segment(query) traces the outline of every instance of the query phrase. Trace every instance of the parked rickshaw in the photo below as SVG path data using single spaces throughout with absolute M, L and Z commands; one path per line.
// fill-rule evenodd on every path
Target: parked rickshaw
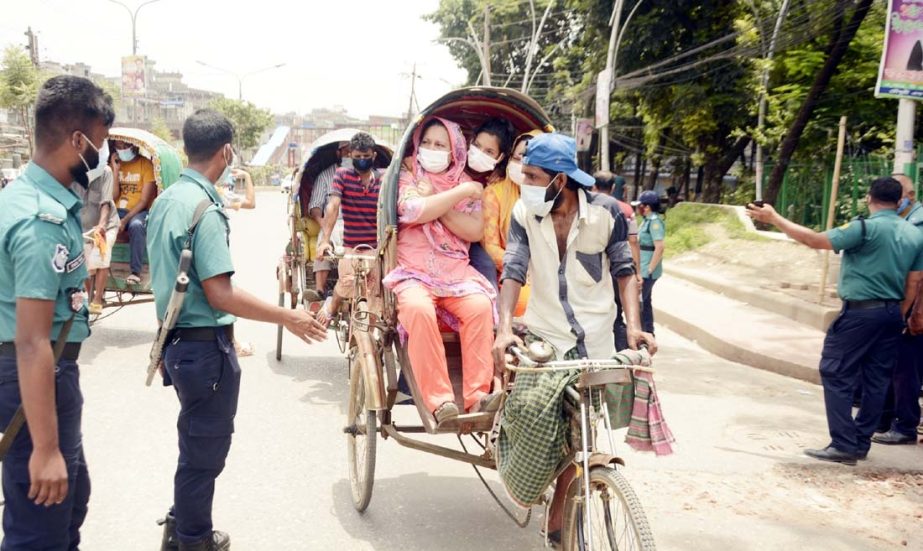
M 277 277 L 279 285 L 279 306 L 285 306 L 287 295 L 289 306 L 294 309 L 300 306 L 309 307 L 316 286 L 313 268 L 320 225 L 310 216 L 309 205 L 315 181 L 319 174 L 338 162 L 337 151 L 341 144 L 348 142 L 360 130 L 353 128 L 343 128 L 326 133 L 311 144 L 307 160 L 295 173 L 287 204 L 288 241 L 277 269 Z M 384 169 L 391 163 L 392 149 L 373 136 L 377 145 L 376 169 Z M 276 360 L 281 360 L 283 328 L 280 324 L 277 330 Z M 332 288 L 337 278 L 335 265 L 327 281 L 327 288 Z
M 351 306 L 348 339 L 349 392 L 346 425 L 349 476 L 355 510 L 363 512 L 371 502 L 378 438 L 393 440 L 405 447 L 470 464 L 476 468 L 498 468 L 491 437 L 496 415 L 492 413 L 460 414 L 455 423 L 439 425 L 425 406 L 411 368 L 409 356 L 399 337 L 395 296 L 385 289 L 381 311 L 371 311 L 372 301 L 368 300 L 366 276 L 376 263 L 382 276 L 396 267 L 398 222 L 397 207 L 399 174 L 402 160 L 413 152 L 412 138 L 415 128 L 431 115 L 452 120 L 470 130 L 490 116 L 505 116 L 521 133 L 537 127 L 553 131 L 549 118 L 535 101 L 514 90 L 482 87 L 457 90 L 447 94 L 421 112 L 407 128 L 380 189 L 378 222 L 379 248 L 344 254 L 341 249 L 334 254 L 355 263 L 355 300 Z M 567 389 L 565 413 L 569 421 L 568 459 L 558 466 L 557 475 L 570 468 L 576 473 L 566 492 L 561 540 L 565 550 L 587 549 L 654 550 L 653 537 L 638 499 L 618 469 L 624 462 L 614 452 L 608 430 L 597 432 L 600 419 L 609 428 L 600 397 L 605 386 L 631 384 L 633 367 L 614 360 L 550 361 L 549 348 L 531 347 L 527 351 L 511 350 L 516 357 L 503 376 L 502 386 L 508 393 L 514 383 L 516 371 L 569 369 L 581 372 L 577 384 Z M 456 399 L 463 397 L 459 336 L 446 328 L 442 334 Z M 398 400 L 399 377 L 405 381 L 421 419 L 418 425 L 397 425 L 391 414 Z M 455 434 L 463 449 L 455 449 L 407 436 L 413 434 Z M 515 515 L 484 482 L 488 490 L 518 526 L 525 527 L 532 513 Z M 597 436 L 608 435 L 611 453 L 596 450 Z M 473 452 L 465 445 L 463 437 L 473 440 Z
M 104 301 L 104 308 L 117 307 L 153 301 L 154 297 L 151 291 L 149 269 L 146 254 L 140 283 L 135 285 L 127 284 L 126 279 L 131 273 L 129 266 L 130 252 L 127 235 L 120 232 L 113 247 L 109 274 Z M 181 158 L 177 150 L 160 138 L 144 130 L 133 128 L 112 128 L 109 133 L 110 151 L 115 151 L 110 142 L 118 140 L 138 147 L 140 155 L 148 159 L 153 163 L 155 180 L 159 193 L 178 180 L 183 167 Z

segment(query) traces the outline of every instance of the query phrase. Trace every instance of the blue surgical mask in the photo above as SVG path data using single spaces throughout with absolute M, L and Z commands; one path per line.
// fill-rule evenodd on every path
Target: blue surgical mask
M 897 212 L 901 213 L 905 210 L 910 206 L 911 202 L 909 198 L 904 198 L 898 203 Z
M 121 162 L 130 162 L 134 160 L 136 156 L 136 154 L 132 148 L 125 149 L 116 149 L 116 152 Z

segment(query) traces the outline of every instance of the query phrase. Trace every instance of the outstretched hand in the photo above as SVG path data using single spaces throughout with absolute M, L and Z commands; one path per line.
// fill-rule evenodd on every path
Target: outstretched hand
M 287 311 L 284 325 L 287 330 L 304 341 L 309 344 L 326 340 L 327 336 L 327 332 L 326 327 L 317 320 L 314 313 L 299 309 Z
M 761 206 L 751 203 L 746 206 L 746 213 L 750 218 L 763 223 L 772 224 L 774 219 L 779 215 L 770 204 L 765 204 Z

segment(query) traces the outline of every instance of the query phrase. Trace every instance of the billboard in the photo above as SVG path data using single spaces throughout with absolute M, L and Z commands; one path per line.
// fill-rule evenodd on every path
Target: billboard
M 589 151 L 592 141 L 592 137 L 594 129 L 593 124 L 593 119 L 587 118 L 580 118 L 576 120 L 575 133 L 575 138 L 577 145 L 577 151 L 582 152 Z
M 122 58 L 122 94 L 126 96 L 142 96 L 146 94 L 146 58 L 143 56 L 126 56 Z
M 923 99 L 923 3 L 918 0 L 890 0 L 889 2 L 884 44 L 875 93 L 876 97 Z

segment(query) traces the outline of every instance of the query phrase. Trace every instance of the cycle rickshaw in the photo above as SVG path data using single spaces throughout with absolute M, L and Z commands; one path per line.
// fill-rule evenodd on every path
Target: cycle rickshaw
M 455 423 L 438 425 L 421 400 L 407 351 L 399 336 L 395 297 L 385 289 L 380 310 L 372 312 L 365 278 L 375 264 L 383 276 L 396 267 L 398 221 L 397 216 L 398 179 L 402 161 L 412 151 L 412 133 L 425 118 L 435 115 L 450 119 L 471 130 L 490 116 L 504 116 L 521 132 L 536 128 L 552 131 L 549 119 L 540 106 L 529 97 L 507 88 L 466 88 L 449 93 L 425 109 L 407 128 L 380 189 L 378 221 L 379 248 L 335 253 L 337 257 L 352 261 L 356 271 L 355 298 L 350 306 L 348 340 L 349 392 L 346 427 L 349 475 L 354 506 L 360 513 L 368 507 L 372 494 L 378 439 L 392 440 L 406 447 L 473 465 L 480 478 L 479 468 L 496 469 L 498 464 L 491 441 L 496 416 L 492 413 L 461 414 Z M 564 407 L 570 428 L 568 459 L 559 466 L 556 475 L 570 469 L 576 473 L 566 489 L 561 543 L 565 549 L 627 549 L 654 550 L 653 536 L 637 497 L 617 468 L 624 462 L 612 453 L 603 453 L 596 450 L 597 426 L 601 419 L 608 429 L 608 414 L 598 398 L 606 385 L 626 385 L 632 382 L 631 366 L 612 360 L 551 361 L 546 349 L 531 347 L 526 351 L 513 350 L 519 361 L 510 364 L 502 382 L 507 392 L 516 384 L 514 372 L 570 369 L 580 373 L 576 383 L 568 388 Z M 396 424 L 391 415 L 398 399 L 400 371 L 419 413 L 420 425 Z M 461 353 L 458 335 L 445 328 L 442 335 L 456 398 L 461 396 Z M 455 434 L 462 448 L 458 450 L 408 436 L 414 434 Z M 486 487 L 505 511 L 522 528 L 528 523 L 531 511 L 522 520 L 506 507 L 485 482 Z M 469 438 L 475 445 L 473 454 L 462 439 Z
M 110 142 L 118 140 L 138 147 L 140 155 L 152 162 L 158 194 L 178 180 L 184 164 L 177 150 L 160 138 L 144 130 L 135 128 L 112 128 L 109 133 L 110 151 L 115 151 Z M 127 235 L 119 234 L 113 247 L 108 280 L 103 304 L 104 308 L 125 306 L 131 304 L 150 302 L 154 300 L 150 285 L 150 276 L 146 252 L 140 283 L 133 285 L 125 281 L 131 272 L 129 266 L 130 252 Z
M 343 128 L 326 133 L 314 141 L 309 148 L 308 158 L 295 172 L 287 204 L 288 243 L 277 267 L 277 277 L 279 285 L 279 306 L 285 306 L 287 294 L 290 308 L 309 307 L 311 294 L 315 289 L 315 278 L 313 268 L 320 225 L 310 216 L 309 206 L 316 179 L 325 170 L 339 162 L 337 152 L 341 144 L 348 142 L 360 130 L 353 128 Z M 391 163 L 392 150 L 373 136 L 377 145 L 375 168 L 384 169 Z M 277 334 L 276 359 L 281 361 L 283 327 L 278 325 Z M 326 288 L 332 288 L 336 281 L 336 267 L 332 266 Z

